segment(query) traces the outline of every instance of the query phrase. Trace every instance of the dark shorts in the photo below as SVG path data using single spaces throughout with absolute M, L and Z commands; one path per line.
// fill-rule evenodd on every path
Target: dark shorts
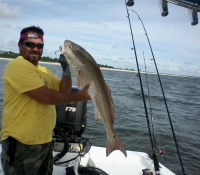
M 1 162 L 4 173 L 4 175 L 52 175 L 53 171 L 53 167 L 52 146 L 52 142 L 47 143 L 39 145 L 31 145 L 33 146 L 23 144 L 20 142 L 16 141 L 16 147 L 14 157 L 14 161 L 11 166 L 8 161 L 8 150 L 9 142 L 7 138 L 6 140 L 2 141 L 2 143 Z

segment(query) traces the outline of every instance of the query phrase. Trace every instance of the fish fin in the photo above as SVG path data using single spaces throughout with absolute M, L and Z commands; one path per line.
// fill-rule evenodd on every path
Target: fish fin
M 127 156 L 127 154 L 125 149 L 123 145 L 122 144 L 122 143 L 116 133 L 113 133 L 113 135 L 110 135 L 107 139 L 106 154 L 107 158 L 111 152 L 112 153 L 114 150 L 120 150 L 125 156 L 126 158 Z
M 76 76 L 76 82 L 77 86 L 79 89 L 84 87 L 85 85 L 84 80 L 86 77 L 87 76 L 84 70 L 87 69 L 87 65 L 83 64 L 82 67 L 81 65 Z
M 80 76 L 81 72 L 80 69 L 76 78 L 76 83 L 78 88 L 80 89 L 81 85 L 80 87 Z
M 112 125 L 114 122 L 114 109 L 113 100 L 111 96 L 112 106 L 112 112 L 111 110 L 112 114 L 111 119 Z
M 110 101 L 111 105 L 111 111 L 112 109 L 111 113 L 112 112 L 111 118 L 111 122 L 113 125 L 114 121 L 114 107 L 113 100 L 111 96 L 111 91 L 107 84 L 106 85 L 108 93 L 110 96 L 111 103 Z
M 79 86 L 78 82 L 76 82 L 77 87 L 80 91 L 80 84 Z
M 100 120 L 101 120 L 99 113 L 99 112 L 95 107 L 95 122 L 99 121 Z

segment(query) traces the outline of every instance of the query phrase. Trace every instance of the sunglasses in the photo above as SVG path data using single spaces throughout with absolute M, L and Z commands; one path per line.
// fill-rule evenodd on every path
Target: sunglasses
M 38 48 L 36 49 L 42 49 L 44 45 L 45 44 L 36 44 L 32 42 L 22 42 L 23 45 L 25 45 L 30 48 L 33 49 L 36 47 Z

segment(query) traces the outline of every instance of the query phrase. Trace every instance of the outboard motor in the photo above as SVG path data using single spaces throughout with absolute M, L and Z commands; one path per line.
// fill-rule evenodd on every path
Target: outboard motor
M 82 136 L 86 128 L 87 118 L 87 102 L 76 102 L 71 104 L 61 105 L 57 105 L 56 107 L 57 119 L 55 129 L 54 127 L 53 139 L 54 151 L 53 149 L 54 166 L 60 166 L 65 167 L 66 173 L 68 175 L 109 175 L 99 168 L 93 167 L 93 163 L 90 159 L 90 154 L 88 153 L 91 147 L 91 144 L 89 139 Z M 72 87 L 71 93 L 74 94 L 78 93 L 78 88 Z
M 72 135 L 81 136 L 83 133 L 85 129 L 87 120 L 87 102 L 74 102 L 74 103 L 63 105 L 57 105 L 56 107 L 57 119 L 56 123 L 56 127 L 62 127 L 63 130 L 70 135 Z M 78 93 L 79 90 L 77 88 L 73 87 L 71 93 L 74 94 Z
M 74 103 L 63 105 L 57 105 L 56 108 L 57 117 L 56 124 L 53 135 L 53 142 L 54 148 L 53 153 L 54 161 L 54 165 L 58 166 L 62 166 L 66 167 L 67 174 L 78 174 L 78 170 L 80 163 L 80 157 L 83 157 L 85 163 L 86 164 L 82 166 L 87 166 L 87 163 L 89 159 L 89 154 L 87 154 L 91 147 L 91 143 L 90 143 L 89 139 L 82 137 L 82 135 L 86 127 L 87 119 L 87 102 L 74 102 Z M 72 89 L 71 93 L 74 94 L 78 93 L 78 88 L 74 87 L 72 87 Z

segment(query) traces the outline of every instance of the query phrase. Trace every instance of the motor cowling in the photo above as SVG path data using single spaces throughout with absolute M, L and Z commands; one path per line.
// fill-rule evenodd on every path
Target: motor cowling
M 73 103 L 62 105 L 57 105 L 56 108 L 57 119 L 56 122 L 56 127 L 61 127 L 66 134 L 71 135 L 81 136 L 85 130 L 87 121 L 87 102 L 73 102 Z M 77 94 L 79 91 L 79 89 L 75 87 L 72 87 L 71 93 L 73 94 Z

